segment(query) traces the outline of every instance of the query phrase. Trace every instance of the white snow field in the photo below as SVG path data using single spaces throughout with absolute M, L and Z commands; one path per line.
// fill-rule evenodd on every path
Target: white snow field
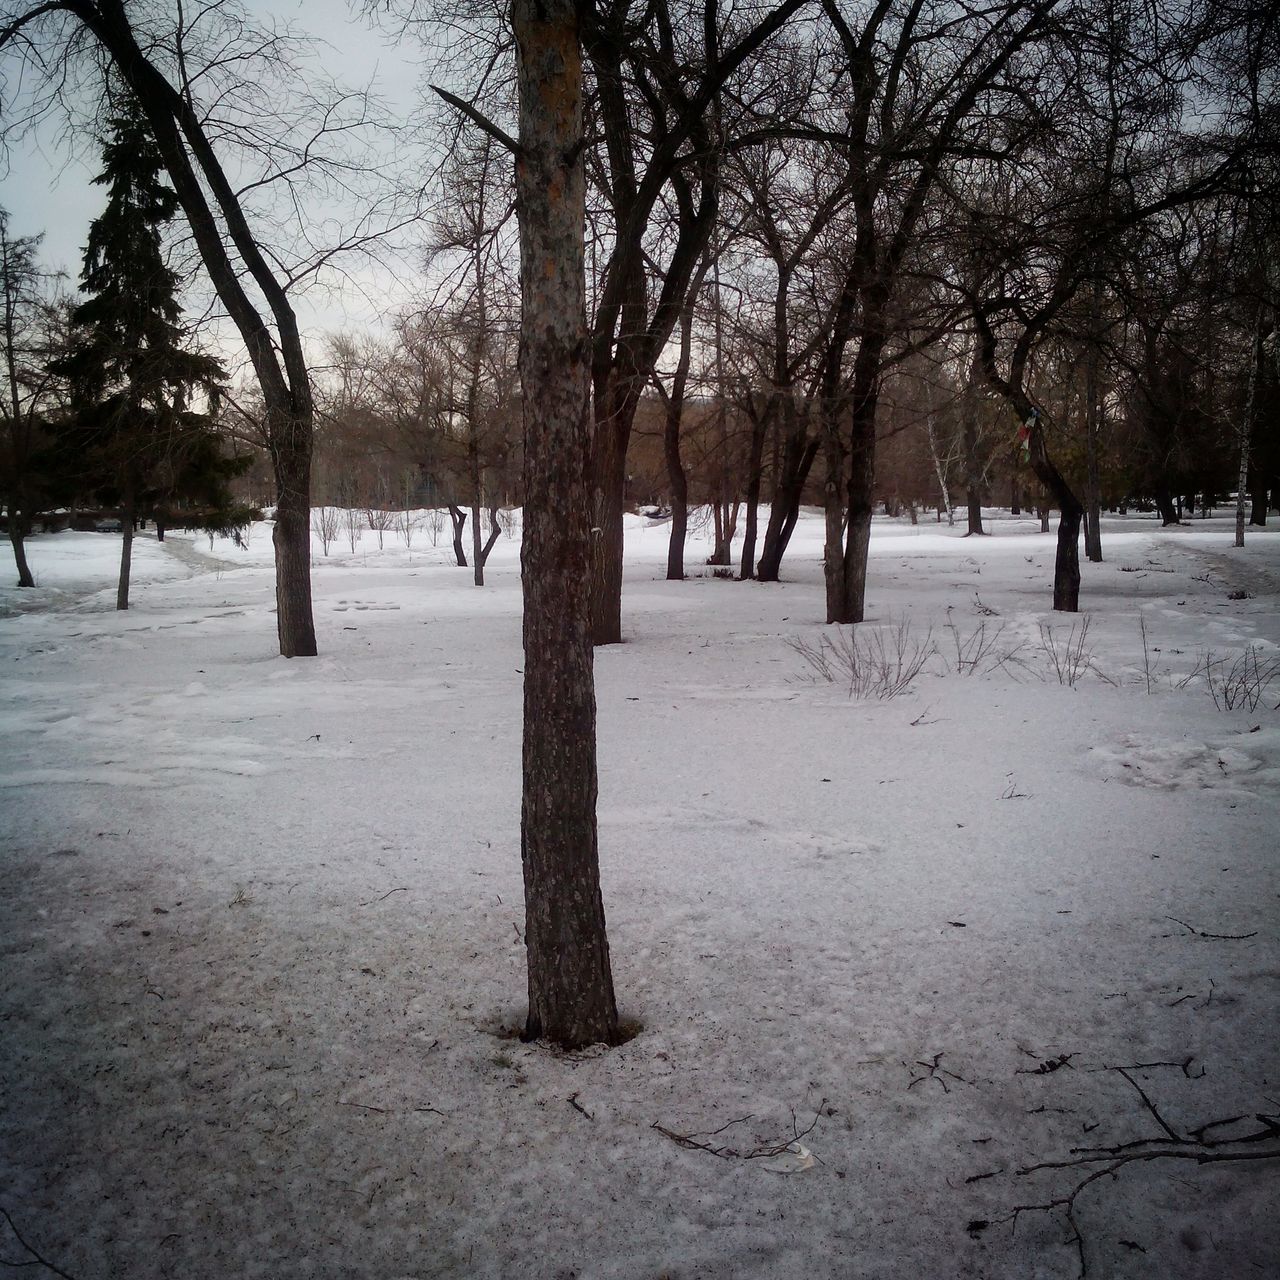
M 898 698 L 863 698 L 816 676 L 795 647 L 824 638 L 819 516 L 803 519 L 776 586 L 714 579 L 695 539 L 687 582 L 663 582 L 667 526 L 630 520 L 622 645 L 598 652 L 600 861 L 621 1012 L 640 1029 L 624 1046 L 567 1055 L 518 1041 L 525 981 L 518 821 L 521 682 L 518 541 L 500 540 L 481 590 L 427 537 L 316 548 L 314 582 L 320 658 L 277 657 L 269 527 L 255 526 L 246 549 L 191 535 L 137 541 L 133 609 L 114 612 L 115 536 L 65 533 L 31 540 L 36 591 L 0 591 L 3 718 L 0 1065 L 0 1264 L 85 1280 L 475 1277 L 1163 1277 L 1276 1277 L 1280 1268 L 1280 1159 L 1216 1159 L 1280 1152 L 1280 679 L 1264 680 L 1280 652 L 1280 533 L 1252 530 L 1241 552 L 1222 518 L 1162 531 L 1151 516 L 1107 521 L 1104 565 L 1085 565 L 1080 617 L 1049 612 L 1054 534 L 992 512 L 993 537 L 966 539 L 944 525 L 876 521 L 864 637 L 937 644 L 922 674 Z M 957 659 L 957 641 L 991 645 L 977 671 Z M 1090 621 L 1074 684 L 1064 652 Z M 1102 1162 L 1026 1170 L 1119 1147 Z M 1263 690 L 1229 668 L 1250 653 Z

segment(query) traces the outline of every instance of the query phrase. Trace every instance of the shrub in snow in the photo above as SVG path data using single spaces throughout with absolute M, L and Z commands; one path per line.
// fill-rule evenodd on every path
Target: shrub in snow
M 912 635 L 910 624 L 905 618 L 897 624 L 864 632 L 854 627 L 836 628 L 829 634 L 820 635 L 816 645 L 802 637 L 792 637 L 787 643 L 807 664 L 815 679 L 846 686 L 850 697 L 888 699 L 905 692 L 938 652 L 931 628 L 922 640 Z

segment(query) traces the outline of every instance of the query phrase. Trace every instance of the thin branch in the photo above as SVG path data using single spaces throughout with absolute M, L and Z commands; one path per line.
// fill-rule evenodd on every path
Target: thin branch
M 497 125 L 466 101 L 438 86 L 431 85 L 432 90 L 446 102 L 457 110 L 479 127 L 485 133 L 504 147 L 519 160 L 523 153 L 519 144 Z
M 44 1257 L 22 1236 L 8 1211 L 0 1205 L 0 1212 L 18 1242 L 31 1256 L 31 1260 L 26 1262 L 11 1262 L 4 1260 L 0 1260 L 0 1265 L 15 1268 L 37 1265 L 42 1266 L 63 1280 L 74 1280 L 74 1278 Z

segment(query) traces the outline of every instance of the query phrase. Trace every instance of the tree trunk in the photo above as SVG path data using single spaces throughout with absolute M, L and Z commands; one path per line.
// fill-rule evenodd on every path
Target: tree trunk
M 692 310 L 690 305 L 682 315 L 680 325 L 680 354 L 672 382 L 671 394 L 666 397 L 663 444 L 671 499 L 672 521 L 669 538 L 666 576 L 668 580 L 684 580 L 684 554 L 688 522 L 688 483 L 681 455 L 681 432 L 684 401 L 691 356 Z
M 797 522 L 805 484 L 821 443 L 817 437 L 809 439 L 803 421 L 789 431 L 783 451 L 782 466 L 773 491 L 770 516 L 756 573 L 757 580 L 763 582 L 777 582 L 779 577 L 781 562 Z
M 1251 444 L 1258 372 L 1264 358 L 1261 314 L 1260 310 L 1254 322 L 1249 349 L 1249 370 L 1246 393 L 1238 435 L 1239 459 L 1234 546 L 1243 548 L 1245 539 L 1246 507 Z
M 1162 528 L 1180 524 L 1180 514 L 1173 497 L 1167 488 L 1159 487 L 1153 492 L 1153 497 L 1162 521 Z
M 463 541 L 463 537 L 467 516 L 466 511 L 453 504 L 449 504 L 449 510 L 453 531 L 453 546 L 457 567 L 467 567 L 467 561 Z
M 597 404 L 593 474 L 594 486 L 591 508 L 594 513 L 594 522 L 590 529 L 592 557 L 591 586 L 591 628 L 593 642 L 598 645 L 621 643 L 621 609 L 627 445 L 630 433 L 630 422 L 621 423 L 615 414 L 602 414 Z
M 132 488 L 126 488 L 120 506 L 120 515 L 122 542 L 116 606 L 117 610 L 123 611 L 129 609 L 129 596 L 131 569 L 132 548 L 136 515 L 136 509 Z
M 1080 579 L 1079 556 L 1079 538 L 1081 522 L 1084 514 L 1083 508 L 1077 503 L 1075 508 L 1061 513 L 1057 539 L 1053 596 L 1053 607 L 1054 611 L 1078 612 Z
M 1029 462 L 1036 475 L 1057 503 L 1060 511 L 1053 593 L 1053 607 L 1055 611 L 1078 612 L 1080 579 L 1079 556 L 1079 535 L 1085 509 L 1048 455 L 1043 429 L 1038 414 L 1031 413 Z
M 483 544 L 483 538 L 481 517 L 482 509 L 478 497 L 471 507 L 472 533 L 472 556 L 473 578 L 474 585 L 482 587 L 484 583 L 484 565 L 482 556 Z
M 740 562 L 740 580 L 746 580 L 754 577 L 755 561 L 755 551 L 758 527 L 758 511 L 762 482 L 764 446 L 771 414 L 767 411 L 759 420 L 752 420 L 748 462 L 748 479 L 746 499 L 746 516 L 743 547 Z
M 938 522 L 941 522 L 942 510 L 944 506 L 947 513 L 949 526 L 954 526 L 954 515 L 944 466 L 937 448 L 932 409 L 926 414 L 926 434 L 932 461 L 942 500 L 942 505 L 939 509 Z
M 17 504 L 11 499 L 8 505 L 8 531 L 13 550 L 18 576 L 18 588 L 33 588 L 36 584 L 26 556 L 25 545 L 25 516 Z
M 688 517 L 688 485 L 680 454 L 680 428 L 682 396 L 679 402 L 673 397 L 668 405 L 664 437 L 664 451 L 671 494 L 672 521 L 669 537 L 666 575 L 668 580 L 683 580 L 685 576 L 684 565 L 684 552 L 687 535 Z
M 877 330 L 863 335 L 854 364 L 851 395 L 852 405 L 844 509 L 847 530 L 842 548 L 837 534 L 835 566 L 827 565 L 827 622 L 856 623 L 863 621 L 873 503 L 879 366 L 883 347 L 883 330 Z M 829 388 L 823 402 L 824 432 L 833 437 L 837 432 L 835 418 L 837 403 Z M 833 526 L 828 497 L 827 532 L 830 540 Z
M 310 571 L 311 543 L 310 514 L 310 472 L 311 434 L 309 416 L 306 427 L 295 434 L 278 426 L 272 433 L 271 454 L 277 489 L 276 517 L 273 533 L 276 573 L 277 628 L 280 651 L 284 657 L 316 656 L 317 648 L 313 617 Z
M 965 450 L 965 473 L 967 512 L 967 536 L 985 534 L 982 519 L 981 503 L 983 479 L 983 467 L 980 455 L 978 390 L 981 376 L 981 362 L 976 346 L 963 396 L 963 438 Z
M 521 849 L 525 888 L 529 999 L 525 1038 L 544 1037 L 568 1049 L 619 1038 L 599 875 L 596 818 L 597 775 L 590 592 L 591 538 L 587 462 L 589 437 L 584 251 L 585 194 L 579 9 L 572 0 L 513 0 L 512 17 L 518 52 L 520 147 L 516 167 L 522 298 L 520 363 L 523 397 L 525 522 L 522 550 L 525 671 Z
M 1264 481 L 1258 480 L 1253 485 L 1251 491 L 1251 511 L 1249 523 L 1254 526 L 1265 527 L 1267 522 L 1268 502 L 1268 487 Z
M 499 521 L 496 507 L 488 507 L 490 523 L 489 533 L 478 553 L 478 558 L 482 567 L 486 564 L 492 550 L 502 532 L 502 527 Z
M 1102 419 L 1101 392 L 1099 375 L 1101 312 L 1101 285 L 1096 280 L 1092 288 L 1090 322 L 1091 334 L 1086 358 L 1085 381 L 1085 415 L 1086 501 L 1085 542 L 1087 559 L 1095 563 L 1101 563 L 1103 559 L 1100 529 L 1101 501 L 1101 484 L 1098 446 Z

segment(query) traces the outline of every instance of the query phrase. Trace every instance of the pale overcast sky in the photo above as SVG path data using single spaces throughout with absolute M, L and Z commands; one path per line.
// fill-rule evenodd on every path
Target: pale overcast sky
M 40 255 L 44 266 L 65 270 L 70 285 L 76 282 L 89 223 L 102 210 L 106 193 L 89 181 L 100 163 L 96 147 L 82 139 L 73 155 L 50 128 L 10 152 L 8 173 L 3 178 L 0 202 L 9 212 L 12 235 L 46 234 Z M 376 92 L 388 104 L 388 111 L 405 120 L 417 109 L 424 51 L 416 41 L 396 48 L 385 34 L 371 30 L 363 19 L 352 16 L 346 0 L 245 0 L 250 14 L 276 17 L 290 23 L 297 31 L 318 36 L 332 47 L 321 52 L 322 64 L 343 84 L 356 88 L 374 80 Z M 297 304 L 304 328 L 314 333 L 369 322 L 373 316 L 367 304 L 357 297 L 339 299 L 318 295 Z M 394 284 L 380 280 L 372 291 L 384 297 L 393 292 Z M 413 272 L 411 265 L 401 275 Z

